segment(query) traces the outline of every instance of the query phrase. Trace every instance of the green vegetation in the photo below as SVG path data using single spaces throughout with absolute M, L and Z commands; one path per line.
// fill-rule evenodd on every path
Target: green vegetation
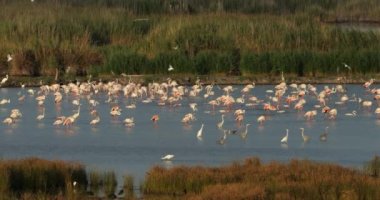
M 71 0 L 41 0 L 33 2 L 21 0 L 1 0 L 0 5 L 3 10 L 0 14 L 0 72 L 12 75 L 35 76 L 54 76 L 58 70 L 61 79 L 77 75 L 85 75 L 90 73 L 95 76 L 113 73 L 140 74 L 167 74 L 168 64 L 174 65 L 175 70 L 171 73 L 204 75 L 215 74 L 263 74 L 284 72 L 288 74 L 310 77 L 321 76 L 329 74 L 372 74 L 380 72 L 380 32 L 374 28 L 368 30 L 345 28 L 339 27 L 339 22 L 371 22 L 377 25 L 380 11 L 380 2 L 376 0 L 273 0 L 269 1 L 259 0 L 88 0 L 81 1 Z M 342 66 L 342 61 L 352 66 L 352 72 Z M 12 62 L 6 62 L 7 54 L 13 54 Z

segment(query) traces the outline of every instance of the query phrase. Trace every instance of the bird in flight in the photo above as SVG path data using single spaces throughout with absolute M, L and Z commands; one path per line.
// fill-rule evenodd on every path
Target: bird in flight
M 12 55 L 8 54 L 7 57 L 7 62 L 9 62 L 13 60 L 13 59 Z
M 173 66 L 170 64 L 169 65 L 168 72 L 169 70 L 169 72 L 174 70 Z
M 350 70 L 351 70 L 351 67 L 345 63 L 343 63 L 344 67 Z

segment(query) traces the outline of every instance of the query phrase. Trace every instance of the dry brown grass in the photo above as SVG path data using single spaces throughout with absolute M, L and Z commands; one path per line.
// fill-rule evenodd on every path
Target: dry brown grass
M 159 167 L 155 167 L 150 170 L 143 185 L 143 192 L 147 195 L 180 197 L 190 199 L 380 199 L 380 193 L 377 189 L 380 185 L 380 180 L 367 175 L 361 171 L 330 164 L 321 164 L 309 161 L 305 161 L 293 160 L 286 164 L 274 162 L 263 165 L 257 158 L 247 159 L 244 163 L 235 163 L 229 166 L 217 168 L 195 167 L 178 167 L 171 169 L 166 169 Z

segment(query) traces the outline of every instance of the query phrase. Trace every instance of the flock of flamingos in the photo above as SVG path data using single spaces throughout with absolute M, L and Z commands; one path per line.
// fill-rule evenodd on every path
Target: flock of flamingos
M 339 104 L 344 104 L 350 101 L 356 101 L 363 109 L 372 110 L 380 118 L 380 88 L 375 88 L 373 79 L 363 84 L 363 90 L 374 98 L 363 100 L 355 95 L 349 96 L 343 84 L 338 84 L 331 88 L 326 86 L 320 91 L 312 84 L 287 84 L 284 80 L 273 88 L 265 91 L 267 95 L 263 97 L 255 96 L 255 83 L 247 84 L 238 92 L 232 92 L 237 89 L 230 85 L 221 87 L 213 84 L 205 85 L 198 79 L 194 85 L 190 86 L 179 85 L 176 81 L 169 78 L 163 83 L 154 82 L 144 85 L 130 81 L 124 85 L 117 80 L 106 83 L 92 81 L 71 83 L 64 85 L 55 84 L 49 85 L 43 85 L 38 88 L 25 88 L 22 84 L 23 92 L 18 93 L 17 99 L 0 99 L 0 105 L 8 104 L 12 101 L 24 102 L 26 95 L 33 96 L 37 105 L 41 107 L 42 112 L 37 115 L 35 120 L 45 120 L 45 110 L 44 106 L 47 95 L 54 95 L 54 103 L 59 106 L 63 99 L 69 96 L 75 99 L 71 103 L 78 107 L 72 115 L 66 116 L 58 116 L 51 123 L 56 126 L 65 126 L 70 127 L 80 116 L 82 95 L 86 97 L 92 119 L 88 123 L 92 126 L 102 123 L 101 118 L 97 111 L 97 105 L 105 103 L 110 105 L 109 115 L 116 117 L 122 115 L 123 110 L 117 100 L 121 96 L 126 99 L 137 101 L 141 103 L 172 107 L 181 106 L 184 98 L 199 97 L 204 99 L 209 105 L 211 110 L 220 112 L 221 121 L 215 125 L 224 134 L 217 142 L 223 144 L 229 134 L 238 134 L 244 138 L 248 132 L 249 122 L 239 130 L 227 130 L 223 128 L 224 122 L 224 113 L 233 112 L 237 124 L 244 124 L 245 108 L 263 109 L 267 112 L 280 113 L 293 109 L 303 113 L 305 120 L 312 120 L 320 113 L 330 120 L 334 120 L 340 113 L 337 108 Z M 196 119 L 197 103 L 189 103 L 189 112 L 183 116 L 181 121 L 184 125 L 190 124 Z M 1 121 L 8 126 L 17 122 L 22 116 L 22 110 L 15 108 Z M 306 96 L 316 99 L 318 103 L 314 105 L 312 110 L 303 110 L 306 103 Z M 132 117 L 124 119 L 125 126 L 132 127 L 136 124 Z M 257 117 L 257 123 L 263 125 L 268 118 L 264 115 Z M 159 114 L 153 114 L 150 119 L 153 123 L 159 123 L 160 118 Z M 204 123 L 196 134 L 197 139 L 202 139 Z M 99 102 L 98 94 L 107 95 L 108 99 L 104 102 Z M 301 134 L 305 143 L 311 138 L 303 133 L 305 129 L 301 128 Z M 286 130 L 286 134 L 279 142 L 287 143 L 289 130 Z M 328 127 L 326 127 L 325 133 L 320 135 L 320 141 L 326 140 Z M 136 109 L 136 103 L 127 104 L 126 109 Z M 342 115 L 355 117 L 357 112 L 353 111 Z M 4 85 L 8 80 L 8 75 L 0 81 L 0 85 Z M 333 95 L 340 100 L 333 102 L 328 100 Z M 172 159 L 173 155 L 163 156 L 163 159 Z M 219 96 L 215 95 L 215 90 L 223 94 Z M 238 98 L 232 95 L 238 93 Z M 370 107 L 375 107 L 374 111 Z

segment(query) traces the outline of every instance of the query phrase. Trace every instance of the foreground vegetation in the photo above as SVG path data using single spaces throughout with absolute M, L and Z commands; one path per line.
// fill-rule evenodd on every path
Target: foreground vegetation
M 61 161 L 51 161 L 33 158 L 18 160 L 4 160 L 0 161 L 0 199 L 80 199 L 97 197 L 106 198 L 115 198 L 117 183 L 115 173 L 111 171 L 104 172 L 96 170 L 86 170 L 84 166 L 80 164 Z M 122 195 L 127 199 L 133 198 L 133 178 L 128 175 L 124 177 L 124 182 Z
M 365 29 L 348 29 L 335 25 L 339 22 L 371 22 L 376 24 L 380 12 L 380 2 L 375 0 L 362 1 L 358 0 L 319 0 L 311 1 L 289 0 L 274 0 L 270 1 L 254 0 L 132 0 L 128 1 L 114 0 L 88 0 L 84 1 L 66 0 L 47 1 L 41 0 L 33 2 L 21 0 L 2 0 L 0 5 L 3 9 L 0 16 L 0 73 L 5 74 L 31 76 L 54 76 L 58 70 L 61 79 L 68 75 L 105 74 L 167 74 L 169 63 L 176 69 L 170 73 L 207 75 L 212 74 L 277 74 L 281 72 L 300 76 L 315 77 L 331 74 L 374 74 L 380 72 L 380 34 L 375 28 Z M 7 54 L 12 54 L 13 60 L 7 63 Z M 351 66 L 351 70 L 343 67 L 343 61 Z
M 309 161 L 293 160 L 286 164 L 274 162 L 267 164 L 262 164 L 258 158 L 250 158 L 241 163 L 236 162 L 228 166 L 222 167 L 188 167 L 182 166 L 169 169 L 156 166 L 149 171 L 140 187 L 140 194 L 135 194 L 133 176 L 129 175 L 124 176 L 123 183 L 118 185 L 116 175 L 113 171 L 101 171 L 93 169 L 86 169 L 81 164 L 59 161 L 50 161 L 33 158 L 18 160 L 0 160 L 0 199 L 7 199 L 112 199 L 116 198 L 133 199 L 141 195 L 144 199 L 266 199 L 379 199 L 380 195 L 378 188 L 380 184 L 380 157 L 376 157 L 364 165 L 363 170 L 352 169 L 330 164 L 322 164 Z
M 180 197 L 184 199 L 380 199 L 380 192 L 378 189 L 380 185 L 379 175 L 380 157 L 375 157 L 372 161 L 367 164 L 364 171 L 360 171 L 346 168 L 330 164 L 320 164 L 309 161 L 292 160 L 289 164 L 283 164 L 275 162 L 267 164 L 262 164 L 258 158 L 247 159 L 244 163 L 235 163 L 229 166 L 216 168 L 198 167 L 176 167 L 172 169 L 165 169 L 161 167 L 155 167 L 148 172 L 143 187 L 143 192 L 148 198 L 151 194 L 154 198 L 161 197 L 164 199 Z

